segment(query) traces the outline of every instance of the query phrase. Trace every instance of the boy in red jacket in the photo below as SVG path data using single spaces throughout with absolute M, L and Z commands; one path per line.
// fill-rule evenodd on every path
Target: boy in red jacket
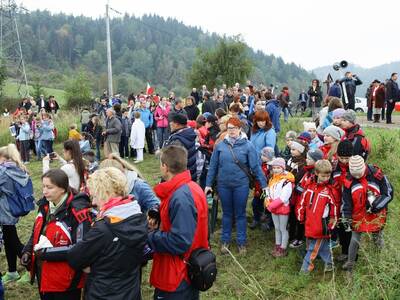
M 335 226 L 337 219 L 337 206 L 335 202 L 335 191 L 329 182 L 332 171 L 332 166 L 328 160 L 320 160 L 315 165 L 315 178 L 310 183 L 302 196 L 299 208 L 296 212 L 298 220 L 305 223 L 305 235 L 307 238 L 307 252 L 302 263 L 301 272 L 308 273 L 314 269 L 314 261 L 319 254 L 325 264 L 324 272 L 328 272 L 333 270 L 333 261 L 330 246 L 330 232 Z

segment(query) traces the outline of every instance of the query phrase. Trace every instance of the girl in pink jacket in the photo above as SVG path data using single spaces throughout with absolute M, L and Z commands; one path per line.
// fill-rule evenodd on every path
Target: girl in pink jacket
M 168 115 L 170 111 L 170 105 L 167 101 L 166 97 L 163 97 L 155 110 L 154 117 L 157 127 L 157 137 L 159 144 L 159 148 L 161 149 L 164 143 L 168 138 L 169 134 L 169 128 Z

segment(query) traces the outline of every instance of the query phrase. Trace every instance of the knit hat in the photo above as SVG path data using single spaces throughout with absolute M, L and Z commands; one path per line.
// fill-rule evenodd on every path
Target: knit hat
M 328 135 L 339 141 L 341 140 L 345 133 L 342 129 L 336 126 L 332 125 L 331 125 L 327 127 L 326 127 L 323 132 L 323 135 Z
M 332 114 L 332 118 L 341 118 L 342 116 L 346 111 L 346 110 L 342 108 L 338 108 L 334 110 L 333 110 Z
M 286 139 L 293 139 L 293 140 L 297 138 L 297 133 L 294 131 L 288 131 L 285 136 Z
M 209 112 L 204 112 L 206 113 L 203 113 L 204 118 L 207 119 L 208 116 L 213 115 Z
M 358 179 L 362 177 L 365 173 L 366 169 L 366 165 L 363 158 L 361 156 L 357 155 L 353 156 L 351 156 L 349 162 L 349 169 L 350 173 L 354 178 Z
M 182 125 L 187 125 L 187 120 L 188 122 L 186 115 L 178 113 L 172 113 L 170 117 L 170 122 L 171 122 Z
M 310 133 L 306 131 L 302 132 L 297 138 L 299 140 L 301 140 L 307 143 L 308 144 L 310 143 L 312 138 L 311 137 Z
M 278 158 L 276 158 L 271 162 L 268 164 L 271 165 L 273 168 L 274 166 L 281 167 L 284 171 L 286 167 L 286 163 L 284 159 L 280 157 Z
M 305 150 L 305 146 L 301 144 L 301 143 L 297 141 L 294 141 L 290 143 L 290 148 L 296 150 L 297 150 L 301 153 L 303 153 Z
M 348 140 L 344 140 L 339 143 L 337 149 L 337 155 L 340 156 L 345 157 L 349 157 L 353 155 L 353 144 Z
M 319 161 L 317 160 L 322 160 L 323 158 L 323 153 L 320 149 L 317 149 L 313 150 L 309 150 L 307 153 L 307 158 L 314 161 L 315 162 Z
M 273 148 L 271 147 L 264 147 L 261 152 L 261 155 L 265 157 L 269 160 L 275 159 L 274 158 L 275 152 Z
M 356 113 L 352 110 L 348 110 L 341 116 L 341 120 L 342 119 L 346 121 L 348 121 L 354 124 L 356 121 Z
M 310 131 L 308 130 L 312 129 L 316 130 L 317 126 L 316 128 L 316 123 L 314 122 L 303 122 L 304 130 L 305 131 Z

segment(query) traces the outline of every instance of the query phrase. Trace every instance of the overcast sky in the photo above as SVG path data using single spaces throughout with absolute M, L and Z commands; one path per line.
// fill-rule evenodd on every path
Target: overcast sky
M 121 12 L 140 16 L 144 14 L 155 14 L 167 17 L 173 17 L 188 25 L 200 26 L 203 30 L 230 35 L 241 34 L 249 45 L 266 53 L 280 56 L 287 62 L 293 62 L 308 69 L 331 64 L 344 59 L 364 67 L 369 67 L 400 60 L 400 38 L 399 33 L 400 1 L 376 1 L 366 0 L 362 1 L 342 0 L 327 1 L 323 0 L 248 0 L 244 1 L 234 0 L 110 0 L 110 6 Z M 54 12 L 95 17 L 104 17 L 106 0 L 23 0 L 22 5 L 30 10 L 45 9 Z

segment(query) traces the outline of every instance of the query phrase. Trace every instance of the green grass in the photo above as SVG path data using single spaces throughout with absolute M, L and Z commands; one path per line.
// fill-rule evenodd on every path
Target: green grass
M 17 82 L 11 80 L 7 80 L 3 89 L 4 96 L 15 98 L 19 98 L 20 97 L 18 93 L 18 83 L 15 83 Z M 45 87 L 43 87 L 45 95 L 47 96 L 54 95 L 56 99 L 60 106 L 64 105 L 66 102 L 65 95 L 65 91 L 63 90 Z M 27 85 L 29 86 L 30 93 L 32 96 L 33 92 L 33 88 L 31 85 Z
M 400 130 L 388 130 L 369 128 L 365 132 L 371 140 L 374 149 L 369 161 L 379 165 L 389 177 L 395 188 L 395 200 L 391 203 L 387 226 L 385 230 L 385 248 L 379 254 L 365 236 L 360 255 L 352 282 L 348 280 L 339 267 L 335 273 L 324 276 L 322 263 L 317 261 L 315 272 L 309 276 L 303 276 L 297 275 L 303 259 L 297 250 L 289 250 L 289 255 L 281 259 L 274 259 L 269 253 L 274 245 L 274 232 L 265 233 L 259 230 L 248 230 L 248 253 L 244 256 L 238 256 L 237 250 L 232 246 L 232 251 L 238 262 L 254 280 L 249 280 L 232 257 L 219 255 L 219 236 L 221 211 L 218 216 L 217 231 L 210 242 L 217 256 L 218 264 L 218 276 L 215 285 L 208 291 L 202 294 L 202 299 L 273 299 L 277 298 L 286 299 L 400 299 L 400 273 L 399 269 L 400 261 L 400 245 L 398 232 L 400 231 L 399 208 L 397 201 L 399 197 L 400 159 L 398 153 L 400 146 Z M 14 300 L 21 299 L 38 299 L 36 287 L 8 284 L 6 292 L 6 299 Z M 157 184 L 160 175 L 158 160 L 153 156 L 145 155 L 145 160 L 139 167 L 151 185 Z M 22 242 L 26 242 L 36 213 L 32 213 L 26 217 L 22 218 L 18 225 L 18 229 Z M 34 183 L 36 197 L 39 198 L 41 194 L 40 178 L 41 174 L 41 162 L 31 162 L 29 167 Z M 151 263 L 144 268 L 144 272 L 142 285 L 143 299 L 152 299 L 152 289 L 148 283 L 148 276 L 151 267 Z M 279 142 L 283 144 L 283 134 L 289 129 L 300 129 L 301 120 L 290 120 L 289 124 L 283 124 Z M 1 271 L 6 271 L 6 266 L 4 252 L 0 256 Z M 258 296 L 248 290 L 256 291 L 254 279 L 259 284 Z M 248 205 L 248 221 L 251 221 L 251 204 L 249 200 Z M 61 145 L 57 144 L 56 149 L 60 153 Z M 339 254 L 339 249 L 334 249 L 334 255 Z

